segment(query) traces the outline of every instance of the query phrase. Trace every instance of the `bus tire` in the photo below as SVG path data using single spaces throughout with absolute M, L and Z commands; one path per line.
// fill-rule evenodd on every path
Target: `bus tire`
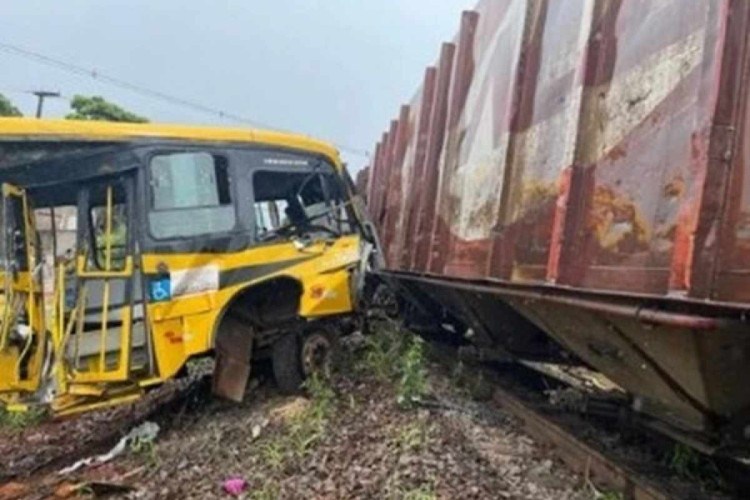
M 338 361 L 339 348 L 337 335 L 324 329 L 316 329 L 302 335 L 292 334 L 285 335 L 273 344 L 272 361 L 274 377 L 281 392 L 287 394 L 294 394 L 300 391 L 305 380 L 315 374 L 325 378 L 329 378 Z
M 273 345 L 272 352 L 272 365 L 274 377 L 280 392 L 287 394 L 294 394 L 299 392 L 304 381 L 304 377 L 300 362 L 300 340 L 298 334 L 287 334 L 278 339 Z

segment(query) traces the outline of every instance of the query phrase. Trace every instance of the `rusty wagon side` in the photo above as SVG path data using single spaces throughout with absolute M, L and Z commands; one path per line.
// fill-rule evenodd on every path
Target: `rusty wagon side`
M 695 435 L 707 446 L 746 446 L 750 413 L 750 330 L 744 318 L 750 299 L 750 153 L 748 91 L 750 3 L 743 0 L 482 0 L 475 10 L 463 13 L 457 39 L 443 45 L 437 63 L 426 70 L 423 85 L 378 141 L 367 190 L 370 213 L 380 233 L 386 265 L 382 273 L 413 299 L 439 308 L 471 328 L 474 338 L 517 358 L 546 357 L 550 340 L 629 391 L 633 408 L 655 418 L 654 423 L 682 436 Z

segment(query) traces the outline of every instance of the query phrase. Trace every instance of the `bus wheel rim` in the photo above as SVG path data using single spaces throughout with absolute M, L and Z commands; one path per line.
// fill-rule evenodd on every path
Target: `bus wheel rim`
M 303 343 L 301 356 L 303 371 L 306 377 L 315 374 L 320 374 L 327 376 L 330 369 L 331 346 L 330 342 L 324 335 L 318 334 L 314 334 L 304 339 Z

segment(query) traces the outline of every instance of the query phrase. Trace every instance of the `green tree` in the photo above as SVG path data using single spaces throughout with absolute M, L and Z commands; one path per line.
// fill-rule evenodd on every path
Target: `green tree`
M 23 116 L 19 109 L 14 106 L 9 99 L 7 99 L 4 95 L 0 94 L 0 116 L 7 117 L 18 117 Z
M 149 121 L 146 118 L 127 111 L 119 106 L 109 102 L 100 96 L 91 96 L 91 97 L 76 95 L 71 102 L 72 112 L 67 115 L 65 119 L 74 120 L 88 120 L 138 123 L 145 123 Z

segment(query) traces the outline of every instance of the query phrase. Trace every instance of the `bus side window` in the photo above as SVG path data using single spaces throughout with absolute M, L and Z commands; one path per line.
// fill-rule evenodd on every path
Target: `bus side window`
M 112 271 L 119 271 L 124 269 L 128 250 L 128 224 L 129 215 L 127 209 L 125 189 L 119 184 L 113 184 L 102 188 L 101 193 L 97 192 L 91 206 L 89 222 L 91 232 L 92 250 L 89 254 L 88 270 L 92 269 Z M 112 204 L 108 212 L 106 190 L 112 188 Z
M 155 155 L 149 164 L 150 192 L 149 228 L 152 236 L 157 239 L 185 238 L 225 233 L 234 229 L 236 225 L 236 214 L 232 198 L 228 161 L 225 157 L 204 152 L 187 152 Z
M 331 230 L 328 234 L 349 234 L 352 230 L 349 212 L 346 207 L 345 197 L 333 174 L 310 171 L 270 171 L 258 170 L 253 175 L 253 187 L 255 204 L 256 236 L 262 240 L 265 236 L 276 236 L 304 233 L 309 231 L 318 232 L 322 226 Z
M 44 289 L 45 293 L 52 293 L 55 280 L 54 272 L 57 264 L 62 263 L 71 263 L 76 253 L 77 207 L 72 205 L 54 206 L 53 212 L 49 207 L 35 209 L 35 216 L 36 228 L 39 236 Z

